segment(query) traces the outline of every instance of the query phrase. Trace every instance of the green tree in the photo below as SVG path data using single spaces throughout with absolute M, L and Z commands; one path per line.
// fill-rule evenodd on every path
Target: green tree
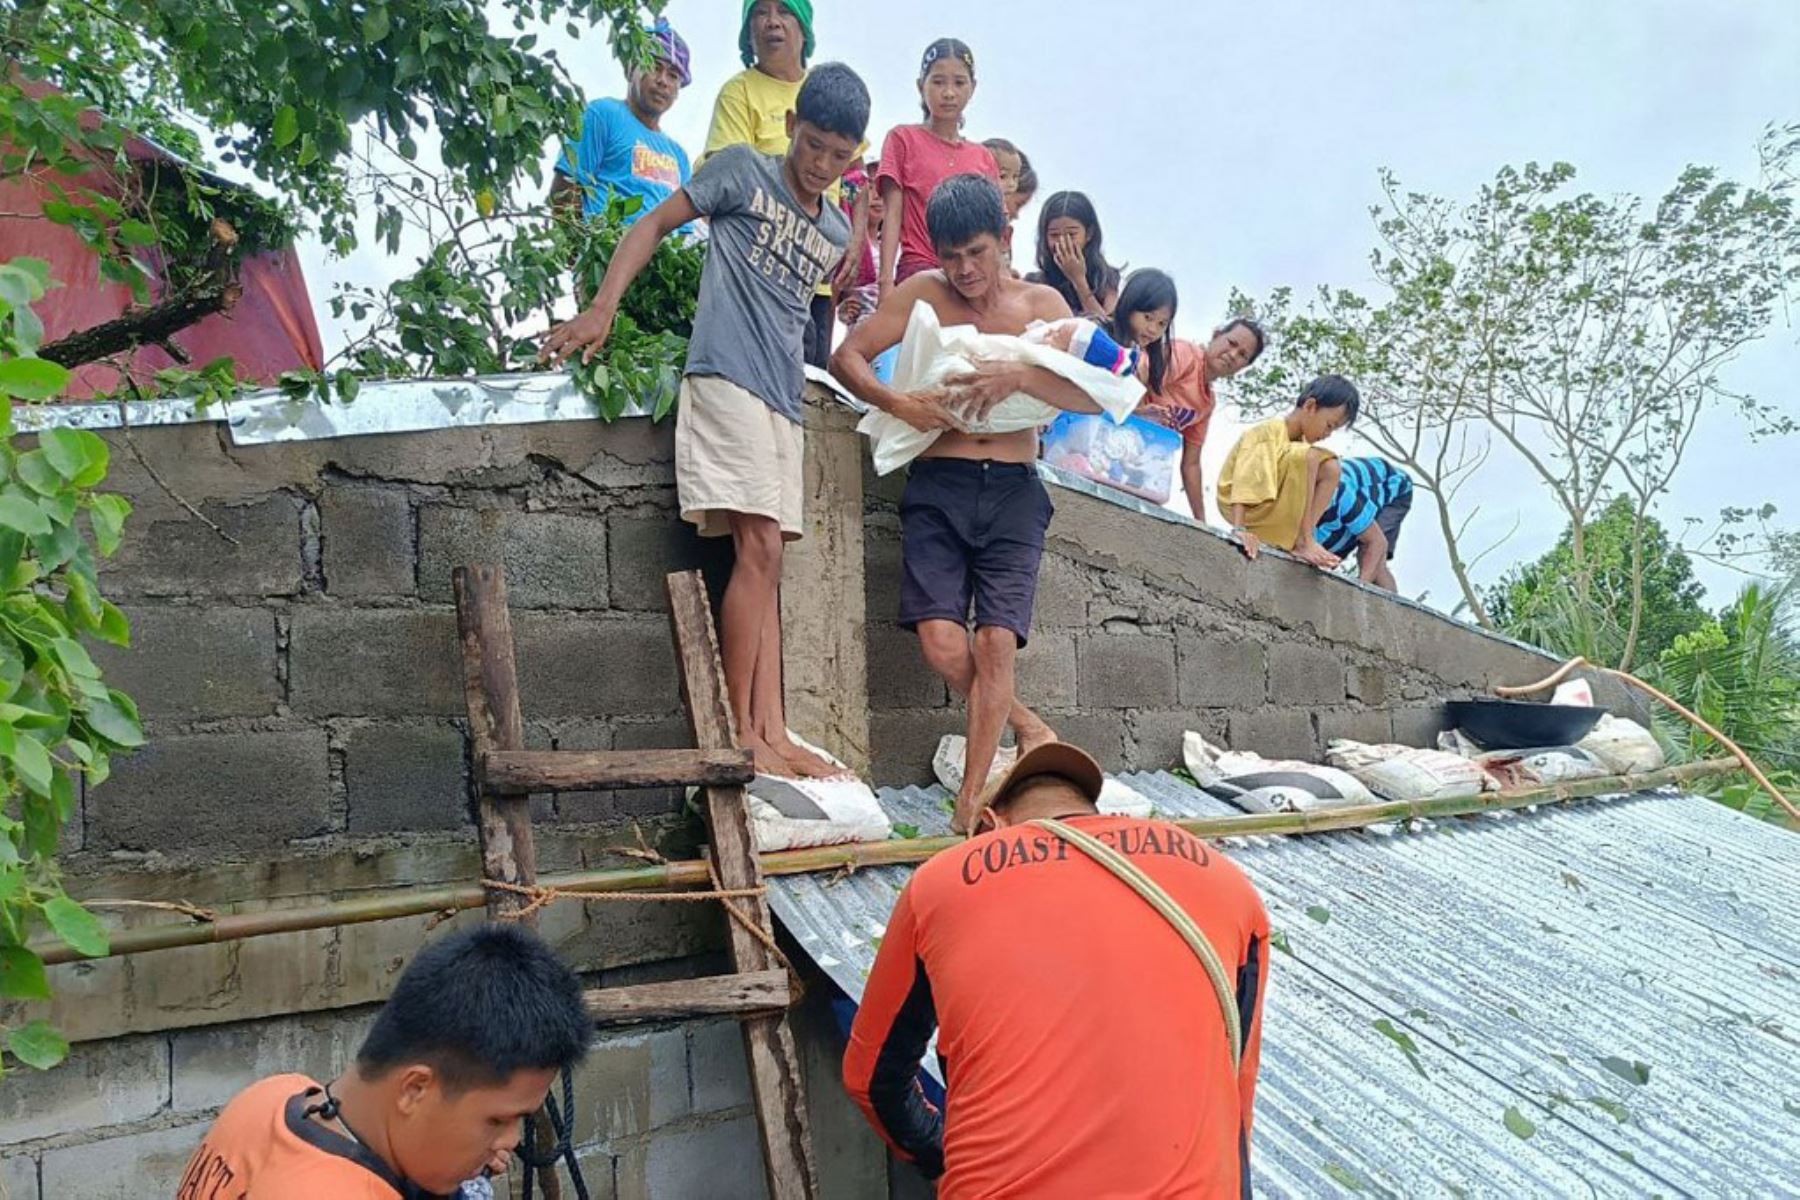
M 1562 512 L 1579 602 L 1591 606 L 1588 527 L 1616 497 L 1626 497 L 1639 532 L 1671 484 L 1698 423 L 1712 415 L 1734 415 L 1752 436 L 1794 428 L 1784 409 L 1729 390 L 1720 371 L 1742 348 L 1761 337 L 1800 287 L 1800 223 L 1794 209 L 1794 128 L 1766 134 L 1763 186 L 1722 180 L 1713 168 L 1688 167 L 1654 203 L 1572 192 L 1576 171 L 1566 164 L 1503 169 L 1467 203 L 1405 190 L 1391 174 L 1382 174 L 1385 202 L 1373 210 L 1379 242 L 1370 259 L 1380 290 L 1373 296 L 1324 287 L 1302 307 L 1281 290 L 1259 303 L 1237 298 L 1264 318 L 1273 336 L 1267 366 L 1239 388 L 1265 406 L 1290 403 L 1307 378 L 1331 370 L 1355 378 L 1367 399 L 1358 432 L 1411 473 L 1432 502 L 1466 609 L 1483 625 L 1493 626 L 1475 569 L 1494 546 L 1477 549 L 1464 541 L 1477 511 L 1463 497 L 1471 479 L 1503 469 L 1533 480 Z M 1619 660 L 1635 660 L 1643 610 L 1641 539 L 1633 537 L 1632 593 Z
M 1672 543 L 1665 529 L 1654 516 L 1639 520 L 1630 499 L 1617 496 L 1585 528 L 1585 556 L 1577 562 L 1572 527 L 1538 560 L 1512 568 L 1486 595 L 1488 614 L 1500 630 L 1565 656 L 1578 655 L 1629 671 L 1634 660 L 1653 661 L 1679 637 L 1706 625 L 1711 619 L 1702 604 L 1704 589 L 1694 577 L 1690 558 Z

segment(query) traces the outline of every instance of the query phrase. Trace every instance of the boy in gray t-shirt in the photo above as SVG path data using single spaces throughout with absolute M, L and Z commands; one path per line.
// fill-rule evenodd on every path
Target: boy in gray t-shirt
M 556 364 L 579 352 L 586 362 L 604 346 L 624 294 L 666 236 L 699 217 L 709 218 L 710 241 L 677 412 L 676 471 L 680 512 L 707 536 L 731 535 L 737 556 L 722 608 L 722 657 L 740 743 L 752 752 L 758 773 L 825 777 L 838 769 L 795 744 L 787 733 L 782 693 L 779 600 L 783 544 L 802 533 L 804 336 L 811 297 L 842 259 L 850 235 L 846 217 L 822 195 L 854 161 L 863 142 L 870 106 L 867 88 L 849 67 L 833 63 L 812 68 L 787 118 L 791 142 L 785 156 L 765 156 L 746 146 L 733 146 L 709 158 L 688 183 L 637 222 L 620 243 L 591 306 L 546 336 L 541 356 Z

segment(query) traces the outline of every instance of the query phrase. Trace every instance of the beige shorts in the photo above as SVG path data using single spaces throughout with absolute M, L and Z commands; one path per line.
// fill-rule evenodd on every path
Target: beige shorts
M 682 518 L 695 524 L 702 537 L 728 536 L 730 513 L 744 513 L 776 519 L 786 540 L 799 539 L 803 528 L 803 427 L 770 409 L 760 398 L 721 376 L 684 376 L 677 409 L 675 460 L 678 500 Z

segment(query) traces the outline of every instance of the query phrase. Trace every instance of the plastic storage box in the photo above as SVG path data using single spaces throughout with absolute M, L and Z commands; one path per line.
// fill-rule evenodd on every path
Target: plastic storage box
M 1134 416 L 1117 426 L 1101 415 L 1064 414 L 1051 425 L 1044 438 L 1044 459 L 1052 465 L 1103 485 L 1115 488 L 1159 505 L 1167 503 L 1172 493 L 1182 448 L 1182 436 L 1171 428 Z

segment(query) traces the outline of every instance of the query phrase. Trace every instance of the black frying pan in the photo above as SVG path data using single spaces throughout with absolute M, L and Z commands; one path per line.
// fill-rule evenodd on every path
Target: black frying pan
M 1514 700 L 1489 699 L 1450 701 L 1446 706 L 1452 726 L 1461 730 L 1486 749 L 1522 749 L 1572 745 L 1592 731 L 1607 710 L 1599 707 L 1562 705 Z

